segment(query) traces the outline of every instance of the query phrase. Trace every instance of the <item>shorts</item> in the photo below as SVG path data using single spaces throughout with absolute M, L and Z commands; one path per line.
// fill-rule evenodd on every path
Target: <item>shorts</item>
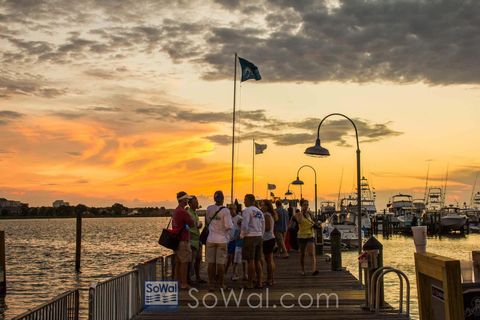
M 274 248 L 276 243 L 276 239 L 274 238 L 264 241 L 263 242 L 263 254 L 265 255 L 273 253 Z
M 234 263 L 239 264 L 241 264 L 243 260 L 242 253 L 242 247 L 237 247 L 235 248 Z
M 206 261 L 207 263 L 216 264 L 225 264 L 227 259 L 227 244 L 225 243 L 211 243 L 207 242 L 206 247 Z
M 180 241 L 177 250 L 174 251 L 179 262 L 184 263 L 188 263 L 192 261 L 192 252 L 191 248 L 190 243 L 189 241 Z
M 302 251 L 304 251 L 307 245 L 308 244 L 310 243 L 315 244 L 315 240 L 312 236 L 311 238 L 298 238 L 298 240 L 301 252 Z
M 242 255 L 243 259 L 249 261 L 253 260 L 256 261 L 260 261 L 262 258 L 263 252 L 263 241 L 261 236 L 255 236 L 251 237 L 245 237 L 244 240 L 244 245 Z
M 233 255 L 235 254 L 236 242 L 235 240 L 228 242 L 228 253 L 229 255 Z

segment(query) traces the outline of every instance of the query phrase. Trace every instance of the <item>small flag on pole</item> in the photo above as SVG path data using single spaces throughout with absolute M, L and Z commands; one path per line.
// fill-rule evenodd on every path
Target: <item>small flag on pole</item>
M 267 189 L 270 190 L 275 190 L 276 189 L 276 185 L 274 184 L 267 184 Z
M 255 143 L 255 154 L 262 154 L 263 152 L 267 147 L 267 145 L 265 144 L 259 144 Z
M 249 61 L 240 57 L 238 57 L 242 70 L 241 83 L 250 79 L 261 80 L 261 77 L 259 72 L 258 67 Z

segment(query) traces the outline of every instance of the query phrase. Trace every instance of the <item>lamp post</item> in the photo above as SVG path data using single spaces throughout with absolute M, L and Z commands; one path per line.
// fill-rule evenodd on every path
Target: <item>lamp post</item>
M 311 168 L 313 170 L 315 179 L 314 193 L 315 195 L 315 216 L 316 218 L 318 214 L 317 207 L 317 175 L 316 171 L 312 166 L 308 165 L 302 165 L 297 171 L 297 175 L 296 180 L 292 181 L 291 184 L 296 185 L 300 185 L 300 186 L 304 185 L 304 182 L 303 181 L 299 179 L 299 174 L 301 169 L 305 167 Z
M 307 148 L 304 153 L 310 156 L 319 157 L 323 157 L 330 156 L 329 151 L 321 146 L 320 137 L 320 128 L 322 124 L 325 120 L 331 116 L 340 116 L 346 118 L 353 126 L 355 131 L 357 150 L 356 149 L 357 167 L 357 212 L 358 220 L 357 224 L 358 232 L 358 251 L 360 255 L 362 253 L 361 216 L 361 207 L 362 203 L 361 198 L 360 172 L 361 168 L 360 163 L 360 152 L 359 143 L 358 132 L 357 128 L 355 124 L 350 118 L 343 114 L 339 113 L 333 113 L 324 117 L 320 122 L 318 126 L 317 133 L 317 138 L 314 146 Z M 359 262 L 359 280 L 362 284 L 362 270 Z

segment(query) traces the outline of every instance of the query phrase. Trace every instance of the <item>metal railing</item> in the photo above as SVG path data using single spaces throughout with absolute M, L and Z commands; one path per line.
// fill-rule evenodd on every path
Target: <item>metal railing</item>
M 89 320 L 128 320 L 142 311 L 145 305 L 145 281 L 153 281 L 173 278 L 174 254 L 166 257 L 159 257 L 137 265 L 133 268 L 134 270 L 91 286 L 89 293 Z
M 138 285 L 138 270 L 127 272 L 102 282 L 92 285 L 89 291 L 89 320 L 128 320 L 141 311 L 141 304 Z
M 164 275 L 165 271 L 164 264 L 164 257 L 159 257 L 140 264 L 134 267 L 134 269 L 137 273 L 137 283 L 138 293 L 140 297 L 140 312 L 144 308 L 145 300 L 145 292 L 144 287 L 145 281 L 154 281 L 164 279 L 163 275 Z
M 400 283 L 399 298 L 399 309 L 398 313 L 401 314 L 403 313 L 403 305 L 404 301 L 403 297 L 404 293 L 404 280 L 406 284 L 406 310 L 405 315 L 409 317 L 410 311 L 410 283 L 408 278 L 405 273 L 399 270 L 392 267 L 387 266 L 378 269 L 373 273 L 371 281 L 371 286 L 369 290 L 369 294 L 368 301 L 370 309 L 376 312 L 380 312 L 380 295 L 381 289 L 380 291 L 381 284 L 385 275 L 389 273 L 393 273 L 397 274 Z
M 66 292 L 60 295 L 52 300 L 26 312 L 18 316 L 13 318 L 12 320 L 42 320 L 46 319 L 51 320 L 79 320 L 79 289 L 75 289 Z

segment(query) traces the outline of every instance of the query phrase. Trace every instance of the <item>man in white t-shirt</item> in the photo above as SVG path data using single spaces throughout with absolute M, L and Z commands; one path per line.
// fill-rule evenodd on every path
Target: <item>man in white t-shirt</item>
M 256 282 L 256 288 L 262 288 L 262 276 L 263 272 L 262 263 L 263 235 L 265 232 L 265 219 L 262 211 L 255 206 L 255 198 L 253 194 L 246 194 L 244 200 L 245 208 L 242 213 L 241 236 L 244 240 L 244 245 L 242 255 L 244 260 L 247 260 L 248 266 L 248 283 L 247 288 L 250 289 L 254 287 L 254 282 Z
M 222 191 L 216 191 L 214 195 L 215 204 L 208 207 L 206 213 L 206 225 L 208 225 L 209 234 L 207 239 L 206 248 L 206 260 L 208 264 L 209 292 L 215 290 L 215 281 L 217 275 L 218 285 L 220 289 L 225 289 L 224 279 L 226 259 L 227 257 L 227 244 L 230 240 L 230 235 L 233 225 L 229 209 L 223 206 L 224 200 L 224 196 Z

